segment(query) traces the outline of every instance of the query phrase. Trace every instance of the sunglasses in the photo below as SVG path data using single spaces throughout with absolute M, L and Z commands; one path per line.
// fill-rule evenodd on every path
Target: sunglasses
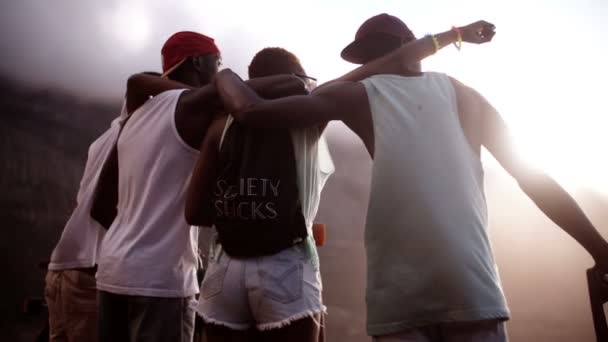
M 293 73 L 293 75 L 299 78 L 304 82 L 306 87 L 308 91 L 312 91 L 317 85 L 317 80 L 316 78 L 301 74 L 295 73 Z

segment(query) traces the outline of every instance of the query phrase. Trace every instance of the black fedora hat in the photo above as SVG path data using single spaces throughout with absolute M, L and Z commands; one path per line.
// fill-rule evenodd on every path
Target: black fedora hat
M 368 19 L 360 26 L 355 35 L 355 40 L 343 49 L 340 56 L 345 60 L 357 64 L 362 64 L 377 56 L 379 51 L 386 51 L 390 48 L 410 41 L 416 39 L 412 32 L 403 21 L 394 16 L 383 13 Z

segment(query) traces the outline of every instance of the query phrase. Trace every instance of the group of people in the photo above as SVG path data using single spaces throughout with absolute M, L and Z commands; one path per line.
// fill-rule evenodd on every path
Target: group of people
M 420 61 L 446 46 L 489 42 L 495 33 L 493 24 L 482 21 L 418 39 L 399 18 L 383 13 L 364 21 L 353 40 L 342 52 L 343 59 L 363 66 L 315 89 L 315 79 L 307 75 L 297 56 L 282 48 L 264 48 L 250 61 L 248 82 L 228 69 L 220 71 L 221 53 L 212 38 L 195 32 L 177 32 L 161 48 L 163 74 L 143 73 L 129 77 L 122 113 L 91 146 L 77 198 L 78 203 L 52 255 L 46 282 L 51 341 L 192 341 L 196 314 L 203 318 L 205 341 L 323 341 L 326 308 L 323 304 L 319 259 L 312 229 L 323 187 L 335 168 L 322 133 L 329 121 L 340 120 L 361 138 L 373 162 L 370 197 L 365 228 L 367 263 L 367 331 L 374 341 L 508 341 L 504 322 L 510 318 L 487 232 L 488 221 L 480 156 L 482 145 L 499 161 L 543 212 L 588 250 L 600 266 L 608 270 L 608 245 L 573 200 L 553 179 L 521 162 L 512 146 L 509 131 L 498 113 L 477 91 L 444 74 L 421 71 Z M 198 229 L 214 229 L 206 271 L 199 290 Z

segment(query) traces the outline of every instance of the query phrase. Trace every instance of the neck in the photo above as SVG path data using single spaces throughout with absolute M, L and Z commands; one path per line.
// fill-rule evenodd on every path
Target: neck
M 197 88 L 202 86 L 203 85 L 199 78 L 194 75 L 190 75 L 192 76 L 185 77 L 180 81 L 183 83 L 188 85 L 192 87 L 196 87 Z
M 190 72 L 186 72 L 175 75 L 174 74 L 173 80 L 187 85 L 196 88 L 201 87 L 204 85 L 200 78 L 196 73 Z
M 423 74 L 424 73 L 418 70 L 405 70 L 404 72 L 400 73 L 400 76 L 409 77 L 413 77 L 422 76 Z

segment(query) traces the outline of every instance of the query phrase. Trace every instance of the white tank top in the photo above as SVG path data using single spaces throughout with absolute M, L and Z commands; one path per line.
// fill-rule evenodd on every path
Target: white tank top
M 451 81 L 445 74 L 426 73 L 418 77 L 403 77 L 395 75 L 382 75 L 369 78 L 363 81 L 367 92 L 374 125 L 375 146 L 370 199 L 367 217 L 365 236 L 368 267 L 367 296 L 368 318 L 368 334 L 375 335 L 393 333 L 409 327 L 444 322 L 507 318 L 509 314 L 502 291 L 487 231 L 487 210 L 483 186 L 483 169 L 479 159 L 470 146 L 460 125 L 456 97 Z
M 77 196 L 77 205 L 65 226 L 59 241 L 52 252 L 48 269 L 57 271 L 67 269 L 91 267 L 96 264 L 99 247 L 106 230 L 90 217 L 90 212 L 94 192 L 101 168 L 117 137 L 121 122 L 126 116 L 126 110 L 124 105 L 119 117 L 112 121 L 110 128 L 95 140 L 89 147 L 87 159 Z
M 160 94 L 149 100 L 135 112 L 126 124 L 118 143 L 119 177 L 119 193 L 117 217 L 104 237 L 97 275 L 97 285 L 100 290 L 118 294 L 163 297 L 184 297 L 196 294 L 198 290 L 196 275 L 197 264 L 198 230 L 185 222 L 185 193 L 198 152 L 186 144 L 178 134 L 175 123 L 175 109 L 182 90 L 172 90 Z

